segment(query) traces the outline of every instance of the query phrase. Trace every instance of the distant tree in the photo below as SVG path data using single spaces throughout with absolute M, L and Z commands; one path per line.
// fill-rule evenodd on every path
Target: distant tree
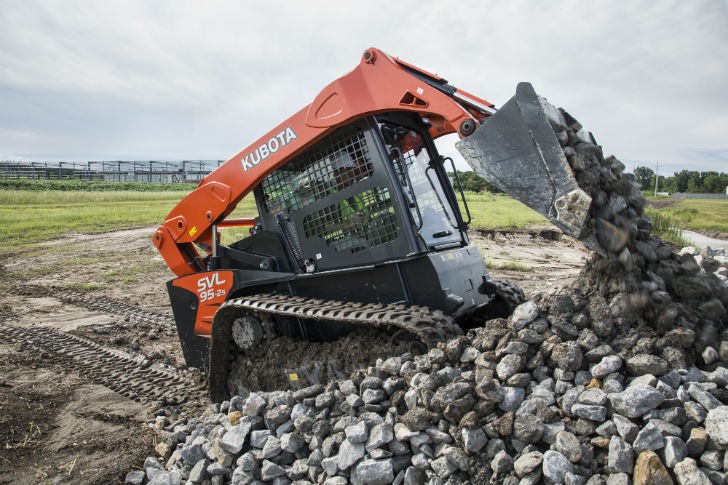
M 634 169 L 633 175 L 634 173 L 635 180 L 640 186 L 642 190 L 648 190 L 654 187 L 654 179 L 655 173 L 652 169 L 643 166 L 639 166 Z
M 484 190 L 494 193 L 502 192 L 497 187 L 491 184 L 481 177 L 472 171 L 458 171 L 458 177 L 462 185 L 464 191 L 481 192 Z M 452 173 L 448 174 L 453 177 Z
M 706 193 L 725 193 L 726 186 L 728 186 L 728 174 L 711 173 L 711 174 L 706 176 L 704 180 L 703 187 Z

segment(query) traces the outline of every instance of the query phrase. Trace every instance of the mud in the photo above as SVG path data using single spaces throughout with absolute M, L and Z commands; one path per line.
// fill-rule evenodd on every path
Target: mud
M 264 354 L 259 356 L 239 356 L 233 364 L 228 382 L 232 395 L 248 396 L 248 391 L 300 388 L 337 379 L 345 379 L 353 370 L 375 364 L 377 359 L 403 354 L 412 348 L 404 343 L 394 344 L 389 337 L 373 330 L 358 330 L 343 338 L 333 342 L 299 342 L 284 336 L 269 343 Z
M 151 243 L 153 227 L 94 235 L 72 235 L 49 242 L 39 249 L 9 257 L 0 264 L 0 281 L 4 294 L 0 307 L 0 325 L 45 326 L 79 335 L 100 344 L 178 368 L 185 366 L 171 315 L 165 284 L 171 275 Z M 154 454 L 154 442 L 147 425 L 160 413 L 181 417 L 193 415 L 198 409 L 167 409 L 156 406 L 142 406 L 106 388 L 91 383 L 83 374 L 59 367 L 44 355 L 10 345 L 0 346 L 0 484 L 108 484 L 123 483 L 127 470 L 141 467 L 145 456 Z M 494 277 L 514 281 L 523 287 L 529 296 L 553 285 L 575 280 L 587 252 L 573 239 L 551 236 L 548 231 L 472 233 L 472 240 L 489 262 L 518 262 L 531 269 L 527 272 L 495 267 L 490 270 Z M 338 343 L 309 344 L 303 357 L 292 359 L 294 343 L 281 341 L 268 350 L 268 355 L 241 366 L 254 386 L 264 388 L 270 380 L 287 385 L 288 375 L 277 369 L 297 368 L 304 381 L 307 370 L 299 365 L 309 359 L 321 361 L 323 356 L 337 357 L 351 365 L 372 365 L 379 356 L 399 355 L 408 349 L 394 346 L 374 334 L 362 339 L 350 338 Z M 168 320 L 136 318 L 131 309 L 162 315 Z M 88 302 L 96 298 L 117 302 L 102 309 Z M 89 299 L 63 297 L 69 289 Z

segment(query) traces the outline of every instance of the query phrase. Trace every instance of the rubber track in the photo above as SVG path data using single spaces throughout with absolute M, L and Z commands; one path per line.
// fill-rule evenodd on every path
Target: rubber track
M 258 295 L 230 300 L 220 307 L 222 308 L 233 306 L 252 313 L 265 313 L 278 316 L 295 317 L 310 320 L 332 321 L 370 327 L 381 327 L 392 326 L 410 332 L 428 347 L 462 334 L 462 331 L 452 318 L 439 311 L 424 307 L 403 305 L 404 304 L 392 305 L 337 301 L 278 294 L 274 295 Z
M 218 310 L 213 323 L 210 353 L 210 372 L 208 378 L 208 388 L 212 402 L 221 402 L 230 397 L 227 382 L 235 346 L 232 342 L 231 326 L 233 321 L 240 313 L 263 314 L 288 317 L 296 317 L 308 320 L 330 321 L 378 328 L 393 327 L 408 331 L 429 347 L 462 334 L 462 330 L 453 319 L 441 311 L 419 306 L 348 302 L 278 294 L 259 294 L 226 301 Z
M 49 360 L 65 367 L 75 369 L 83 376 L 140 403 L 158 402 L 164 405 L 176 405 L 193 398 L 197 399 L 204 398 L 204 393 L 188 379 L 174 371 L 152 364 L 142 356 L 135 357 L 120 350 L 107 348 L 86 339 L 66 333 L 55 331 L 45 327 L 24 327 L 12 326 L 5 324 L 0 332 L 0 340 L 9 343 L 19 342 L 24 346 L 49 354 Z

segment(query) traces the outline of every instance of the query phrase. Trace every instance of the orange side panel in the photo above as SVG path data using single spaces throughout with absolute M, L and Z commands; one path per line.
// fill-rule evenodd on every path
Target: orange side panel
M 198 301 L 198 306 L 194 330 L 194 335 L 206 337 L 210 337 L 212 321 L 217 310 L 226 300 L 233 285 L 234 281 L 234 275 L 232 271 L 227 271 L 221 270 L 217 271 L 204 272 L 177 279 L 172 282 L 172 285 L 182 288 L 197 295 Z

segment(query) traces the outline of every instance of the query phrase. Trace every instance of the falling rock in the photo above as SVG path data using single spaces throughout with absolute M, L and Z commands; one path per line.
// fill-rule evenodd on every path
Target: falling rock
M 718 406 L 708 411 L 707 416 L 705 419 L 705 430 L 708 435 L 714 442 L 723 447 L 728 446 L 728 406 Z
M 633 476 L 633 485 L 671 485 L 674 483 L 667 470 L 657 454 L 652 451 L 644 451 L 639 454 L 635 464 Z

